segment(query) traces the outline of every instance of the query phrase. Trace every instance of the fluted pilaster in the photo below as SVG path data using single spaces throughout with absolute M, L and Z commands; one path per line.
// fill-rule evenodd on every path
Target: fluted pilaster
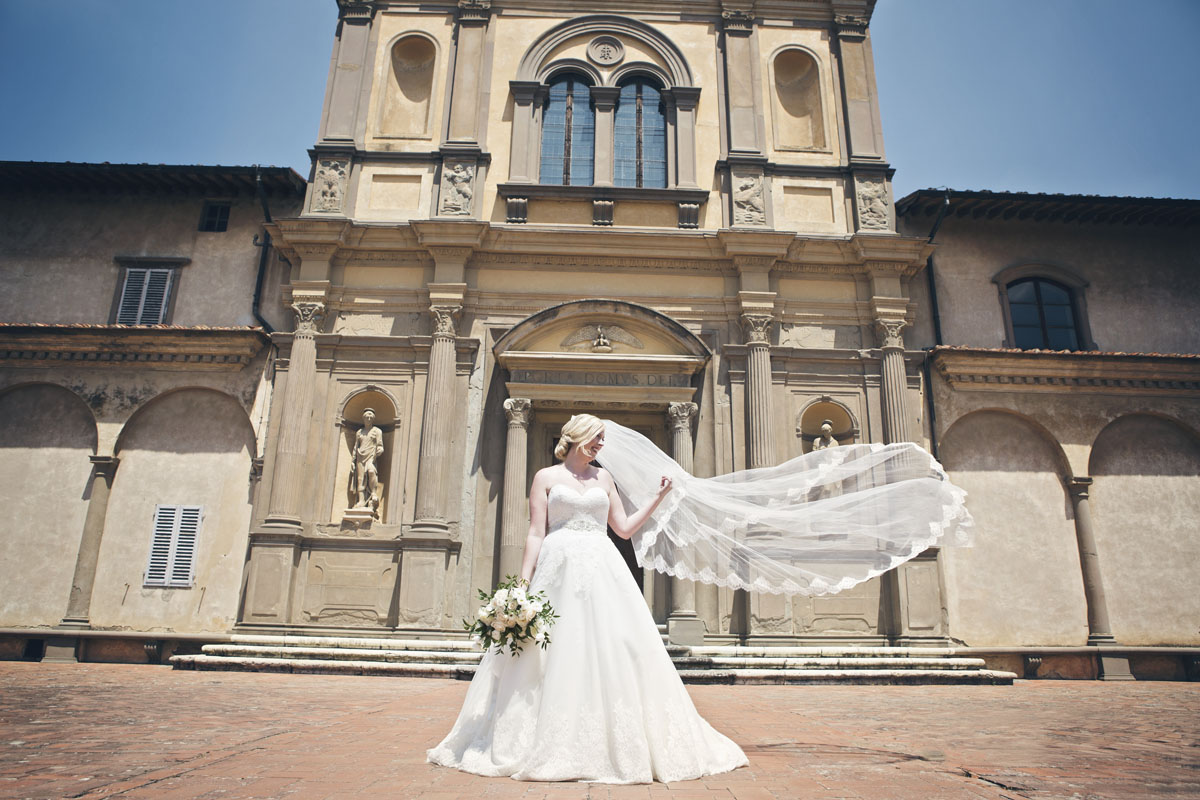
M 455 347 L 457 317 L 462 307 L 434 305 L 430 310 L 434 317 L 433 345 L 431 349 L 422 423 L 416 506 L 416 524 L 431 523 L 444 525 L 446 518 L 443 487 L 446 476 L 448 446 L 451 439 L 456 407 L 454 387 L 456 354 Z
M 696 613 L 696 582 L 672 577 L 670 585 L 670 616 L 668 620 L 668 636 L 672 644 L 698 645 L 703 643 L 704 625 Z M 698 408 L 694 402 L 673 402 L 668 404 L 667 416 L 672 431 L 673 457 L 689 474 L 693 469 L 693 450 L 692 427 Z
M 502 403 L 508 420 L 505 463 L 502 526 L 500 557 L 500 577 L 519 574 L 529 519 L 527 500 L 525 489 L 527 481 L 528 431 L 533 415 L 531 400 L 524 398 L 509 398 Z
M 288 364 L 287 379 L 269 507 L 266 524 L 275 525 L 299 526 L 301 505 L 308 489 L 305 471 L 305 455 L 308 448 L 313 395 L 316 375 L 316 353 L 315 338 L 325 314 L 325 304 L 320 302 L 298 302 L 291 306 L 297 318 Z
M 882 399 L 884 422 L 884 435 L 886 443 L 904 442 L 908 440 L 908 420 L 906 406 L 907 380 L 904 359 L 904 346 L 902 332 L 907 323 L 901 319 L 881 319 L 876 321 L 883 353 L 882 364 Z
M 743 314 L 742 322 L 748 349 L 747 404 L 749 420 L 749 467 L 755 468 L 773 465 L 773 451 L 771 433 L 771 366 L 769 344 L 770 329 L 774 320 L 771 315 Z

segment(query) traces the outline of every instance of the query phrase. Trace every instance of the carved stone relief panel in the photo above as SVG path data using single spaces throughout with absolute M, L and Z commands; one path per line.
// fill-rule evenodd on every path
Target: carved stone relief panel
M 890 206 L 887 187 L 885 181 L 881 178 L 868 178 L 858 177 L 855 182 L 856 188 L 858 212 L 858 229 L 863 230 L 890 230 Z
M 439 209 L 440 215 L 467 215 L 471 213 L 476 168 L 474 164 L 462 161 L 447 161 L 443 167 Z
M 349 160 L 339 159 L 320 159 L 314 179 L 313 193 L 311 205 L 311 210 L 315 212 L 338 213 L 343 210 L 349 164 Z
M 733 223 L 737 226 L 765 226 L 766 222 L 764 187 L 764 179 L 761 173 L 751 171 L 731 170 Z
M 351 627 L 388 625 L 389 610 L 395 582 L 395 566 L 393 553 L 386 551 L 362 551 L 358 552 L 314 551 L 310 556 L 301 617 L 302 623 L 329 624 Z

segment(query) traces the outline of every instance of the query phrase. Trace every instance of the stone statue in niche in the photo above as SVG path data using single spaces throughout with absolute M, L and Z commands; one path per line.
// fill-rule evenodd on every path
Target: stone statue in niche
M 816 451 L 838 446 L 838 441 L 832 436 L 832 421 L 827 419 L 822 422 L 821 429 L 821 435 L 813 439 L 812 446 L 812 450 Z
M 889 213 L 886 184 L 881 180 L 871 179 L 861 181 L 858 186 L 859 218 L 859 228 L 869 230 L 889 230 Z
M 733 179 L 734 184 L 733 197 L 733 212 L 735 225 L 765 225 L 765 209 L 763 197 L 761 176 L 750 174 L 734 174 Z
M 354 465 L 351 477 L 351 494 L 355 509 L 369 509 L 373 517 L 377 516 L 381 497 L 381 489 L 379 479 L 377 461 L 384 451 L 382 432 L 374 423 L 376 415 L 373 409 L 367 407 L 362 414 L 362 426 L 356 434 L 353 447 Z
M 458 162 L 444 170 L 441 197 L 441 214 L 469 214 L 473 192 L 472 184 L 474 175 L 474 166 Z
M 313 209 L 317 211 L 336 212 L 342 210 L 344 184 L 347 168 L 347 162 L 337 160 L 323 159 L 318 162 L 318 167 L 314 180 L 314 188 Z

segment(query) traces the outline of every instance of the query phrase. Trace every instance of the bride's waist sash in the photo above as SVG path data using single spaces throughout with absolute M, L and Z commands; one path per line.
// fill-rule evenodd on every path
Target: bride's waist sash
M 604 524 L 592 519 L 577 517 L 559 522 L 553 523 L 548 528 L 547 535 L 558 533 L 568 533 L 598 535 L 605 536 L 608 532 Z

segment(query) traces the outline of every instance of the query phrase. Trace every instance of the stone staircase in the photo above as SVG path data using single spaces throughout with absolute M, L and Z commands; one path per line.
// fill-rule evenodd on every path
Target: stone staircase
M 665 626 L 659 626 L 662 639 L 685 684 L 1012 684 L 1015 673 L 987 670 L 983 659 L 959 656 L 950 648 L 681 646 L 667 644 Z M 467 640 L 431 640 L 345 637 L 234 635 L 229 643 L 204 645 L 199 655 L 174 655 L 170 660 L 175 669 L 326 674 L 385 675 L 470 680 L 481 657 L 479 649 Z

